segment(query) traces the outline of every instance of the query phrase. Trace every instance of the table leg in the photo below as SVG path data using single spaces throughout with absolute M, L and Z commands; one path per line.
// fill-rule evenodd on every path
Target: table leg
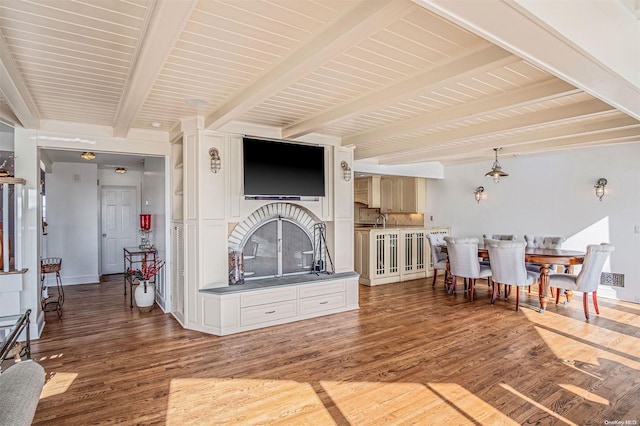
M 550 268 L 549 270 L 550 264 L 545 264 L 541 266 L 540 273 L 541 273 L 540 278 L 539 290 L 540 310 L 541 314 L 546 310 L 547 304 L 547 296 L 549 292 L 549 276 Z

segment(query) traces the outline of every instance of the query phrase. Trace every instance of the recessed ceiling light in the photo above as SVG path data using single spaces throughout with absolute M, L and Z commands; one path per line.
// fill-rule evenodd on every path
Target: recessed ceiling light
M 92 160 L 96 158 L 96 157 L 95 153 L 91 152 L 82 152 L 80 156 L 82 158 L 86 160 Z
M 122 174 L 127 173 L 127 169 L 123 167 L 118 167 L 114 169 L 115 173 Z
M 157 121 L 154 121 L 150 123 L 151 127 L 156 128 L 160 128 L 162 125 L 163 124 Z
M 184 101 L 187 105 L 199 107 L 200 106 L 204 106 L 208 105 L 208 102 L 206 101 L 205 100 L 192 98 L 193 99 L 187 99 Z

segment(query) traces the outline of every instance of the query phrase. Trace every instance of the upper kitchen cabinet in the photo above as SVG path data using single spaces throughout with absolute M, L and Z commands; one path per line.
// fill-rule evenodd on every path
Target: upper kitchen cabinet
M 381 195 L 381 201 L 380 210 L 384 213 L 424 213 L 426 208 L 426 179 L 413 177 L 387 176 L 382 176 L 380 181 Z
M 381 176 L 367 176 L 365 177 L 359 177 L 354 180 L 354 202 L 365 204 L 370 208 L 381 208 Z

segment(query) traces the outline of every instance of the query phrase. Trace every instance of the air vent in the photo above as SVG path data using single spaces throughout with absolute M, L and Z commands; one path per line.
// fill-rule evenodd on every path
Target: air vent
M 602 285 L 618 287 L 624 287 L 624 274 L 606 272 L 602 272 L 601 277 L 600 284 Z

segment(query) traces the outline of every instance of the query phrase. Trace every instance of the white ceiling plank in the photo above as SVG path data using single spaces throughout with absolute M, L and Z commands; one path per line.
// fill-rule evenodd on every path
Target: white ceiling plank
M 197 0 L 184 0 L 180 1 L 158 0 L 155 5 L 143 43 L 135 62 L 135 67 L 130 77 L 119 104 L 114 124 L 114 137 L 126 137 L 135 119 L 163 66 L 197 4 Z
M 386 87 L 379 91 L 373 92 L 304 121 L 288 127 L 283 130 L 283 136 L 288 139 L 293 139 L 339 121 L 345 120 L 358 115 L 366 114 L 392 102 L 404 99 L 417 91 L 424 92 L 484 71 L 519 60 L 508 52 L 496 46 L 490 46 L 478 51 L 459 57 L 454 60 L 433 69 L 429 69 L 416 75 Z
M 13 59 L 9 53 L 9 49 L 1 33 L 0 34 L 0 91 L 11 109 L 13 113 L 23 127 L 35 129 L 39 129 L 40 114 L 33 99 L 18 70 Z
M 580 25 L 575 16 L 564 16 L 563 28 L 554 28 L 549 22 L 536 16 L 541 3 L 548 14 L 566 13 L 566 2 L 530 2 L 526 8 L 522 2 L 496 0 L 474 1 L 426 0 L 412 0 L 424 7 L 464 27 L 523 58 L 541 68 L 640 120 L 640 87 L 634 81 L 638 82 L 638 77 L 631 72 L 631 77 L 627 79 L 628 69 L 612 69 L 611 64 L 590 52 L 576 48 L 576 42 L 567 37 L 566 27 L 571 20 Z M 633 48 L 633 43 L 637 44 L 637 37 L 640 33 L 640 28 L 635 21 L 625 21 L 626 28 L 611 28 L 605 31 L 607 38 L 614 37 L 617 45 L 631 47 L 627 49 L 616 48 L 607 50 L 625 55 L 634 55 L 635 74 L 639 68 L 640 54 L 637 48 Z M 635 34 L 635 36 L 625 38 L 625 34 Z M 594 8 L 586 7 L 590 12 Z
M 20 124 L 20 122 L 8 105 L 0 102 L 0 122 L 13 126 Z
M 388 23 L 409 13 L 418 7 L 412 3 L 403 1 L 381 2 L 374 2 L 361 0 L 327 27 L 318 35 L 305 43 L 257 80 L 206 117 L 205 126 L 209 129 L 216 129 L 241 115 L 268 98 L 311 72 L 338 54 L 370 36 Z
M 483 116 L 491 113 L 514 108 L 524 105 L 547 100 L 562 96 L 566 96 L 580 91 L 569 84 L 557 79 L 553 79 L 514 91 L 505 93 L 487 98 L 483 98 L 448 109 L 427 114 L 387 126 L 374 129 L 343 139 L 343 145 L 348 146 L 370 141 L 384 139 L 402 133 L 408 133 L 418 131 L 432 127 L 444 125 L 462 119 L 468 119 Z
M 433 146 L 443 143 L 502 132 L 520 129 L 527 127 L 560 122 L 603 113 L 614 110 L 613 108 L 601 101 L 595 99 L 585 102 L 557 107 L 505 119 L 484 122 L 480 124 L 458 128 L 454 130 L 441 132 L 404 141 L 400 143 L 396 142 L 370 148 L 362 147 L 356 147 L 354 158 L 358 160 L 393 153 L 399 149 L 408 150 L 429 146 Z

